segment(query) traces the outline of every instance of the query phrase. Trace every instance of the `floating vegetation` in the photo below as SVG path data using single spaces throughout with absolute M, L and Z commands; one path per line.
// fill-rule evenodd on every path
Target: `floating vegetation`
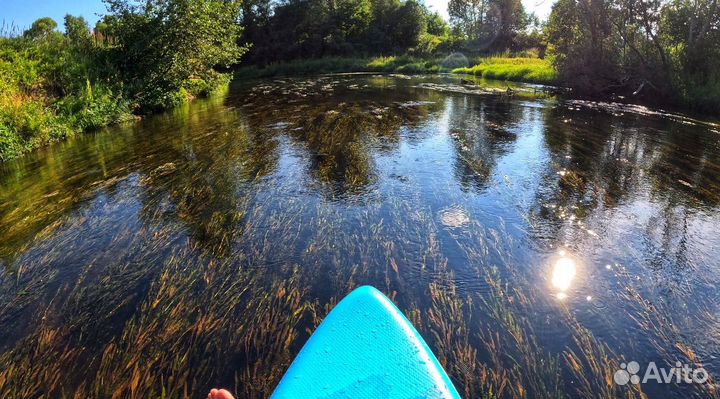
M 626 361 L 702 364 L 713 377 L 720 373 L 719 292 L 720 237 L 713 230 L 720 222 L 720 159 L 715 134 L 701 124 L 683 125 L 653 114 L 642 120 L 549 102 L 435 89 L 455 84 L 456 77 L 406 78 L 349 75 L 243 83 L 222 100 L 204 101 L 127 126 L 80 138 L 4 166 L 0 174 L 0 398 L 199 398 L 215 385 L 229 388 L 240 398 L 267 398 L 303 344 L 335 304 L 356 287 L 370 283 L 392 298 L 421 332 L 465 398 L 574 398 L 719 397 L 715 383 L 617 386 L 612 375 Z M 559 249 L 575 263 L 555 271 Z

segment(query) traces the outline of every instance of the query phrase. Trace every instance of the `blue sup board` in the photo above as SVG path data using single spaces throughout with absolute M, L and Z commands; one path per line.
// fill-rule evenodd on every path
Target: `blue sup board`
M 420 335 L 397 307 L 379 291 L 373 287 L 365 286 L 355 290 L 337 305 L 321 324 L 301 350 L 272 395 L 271 399 L 337 399 L 341 398 L 366 399 L 384 398 L 391 399 L 460 398 L 451 381 Z

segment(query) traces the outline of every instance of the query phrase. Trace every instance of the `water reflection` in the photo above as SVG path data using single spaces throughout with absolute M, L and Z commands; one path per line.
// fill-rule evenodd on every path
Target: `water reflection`
M 577 267 L 575 261 L 564 254 L 561 254 L 561 257 L 555 261 L 552 270 L 551 282 L 554 288 L 559 291 L 557 295 L 559 299 L 564 299 L 567 297 L 567 293 L 577 273 Z
M 464 189 L 482 190 L 493 172 L 497 159 L 511 149 L 511 145 L 516 139 L 516 134 L 511 130 L 514 126 L 523 116 L 522 110 L 518 106 L 501 103 L 488 103 L 478 96 L 465 96 L 461 97 L 451 97 L 448 106 L 450 133 L 454 143 L 457 161 L 455 167 L 458 178 Z
M 336 78 L 320 78 L 312 81 L 280 80 L 276 84 L 255 86 L 238 104 L 245 111 L 249 124 L 256 128 L 273 130 L 275 134 L 286 134 L 298 148 L 306 152 L 309 172 L 320 185 L 320 190 L 331 199 L 367 193 L 378 179 L 371 155 L 373 151 L 390 152 L 397 148 L 400 130 L 420 125 L 431 115 L 442 110 L 443 104 L 438 93 L 431 91 L 410 94 L 395 89 L 396 79 L 380 76 L 370 78 L 361 83 L 346 85 L 344 80 Z M 307 98 L 312 98 L 312 103 L 308 104 Z M 337 97 L 344 99 L 338 103 Z
M 545 99 L 513 98 L 466 89 L 449 77 L 337 76 L 253 82 L 235 87 L 227 97 L 64 143 L 0 168 L 0 397 L 74 396 L 109 397 L 199 396 L 213 385 L 235 386 L 239 397 L 266 398 L 311 331 L 341 297 L 360 284 L 373 284 L 392 297 L 420 330 L 465 397 L 481 397 L 491 391 L 498 397 L 714 397 L 704 386 L 618 387 L 607 382 L 624 357 L 657 362 L 702 362 L 711 373 L 720 372 L 718 327 L 720 237 L 714 231 L 720 220 L 720 151 L 715 134 L 701 124 L 687 125 L 659 114 L 643 115 Z

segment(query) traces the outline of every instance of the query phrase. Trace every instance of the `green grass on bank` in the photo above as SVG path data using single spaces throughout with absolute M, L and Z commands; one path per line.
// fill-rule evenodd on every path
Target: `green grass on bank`
M 546 59 L 523 57 L 495 57 L 479 58 L 475 60 L 476 65 L 469 67 L 463 66 L 459 59 L 439 58 L 423 59 L 410 56 L 389 56 L 372 58 L 354 58 L 330 57 L 318 59 L 300 60 L 283 63 L 273 64 L 263 67 L 251 66 L 242 68 L 237 71 L 235 77 L 240 79 L 273 77 L 280 76 L 304 76 L 331 73 L 356 72 L 374 72 L 420 74 L 429 74 L 443 72 L 450 72 L 460 74 L 468 74 L 483 78 L 545 84 L 555 84 L 557 80 L 557 73 L 551 62 Z M 463 58 L 467 66 L 468 61 Z
M 88 77 L 87 57 L 78 55 L 63 36 L 58 33 L 35 41 L 25 38 L 0 38 L 0 162 L 18 157 L 24 153 L 52 142 L 62 140 L 75 134 L 130 119 L 131 115 L 129 102 L 103 82 L 92 82 Z
M 329 57 L 317 59 L 299 60 L 283 63 L 272 64 L 264 67 L 251 66 L 242 68 L 235 73 L 235 77 L 241 79 L 283 76 L 305 76 L 318 74 L 352 72 L 392 72 L 416 74 L 421 73 L 436 73 L 451 70 L 440 67 L 441 59 L 426 60 L 409 56 L 387 56 L 389 57 L 361 58 Z
M 479 59 L 477 65 L 470 67 L 453 69 L 452 73 L 463 74 L 467 74 L 490 79 L 506 80 L 524 82 L 544 84 L 555 84 L 557 81 L 557 72 L 549 59 L 529 58 L 488 57 Z

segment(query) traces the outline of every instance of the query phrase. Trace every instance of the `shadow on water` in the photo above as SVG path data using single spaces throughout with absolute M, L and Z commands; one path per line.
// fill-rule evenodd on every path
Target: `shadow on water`
M 0 397 L 200 397 L 212 386 L 229 386 L 242 398 L 267 397 L 314 328 L 343 296 L 359 285 L 372 284 L 391 297 L 419 329 L 465 398 L 569 397 L 573 398 L 718 397 L 714 383 L 618 386 L 611 378 L 622 362 L 702 365 L 714 376 L 720 373 L 719 282 L 720 160 L 717 125 L 583 102 L 566 102 L 507 93 L 500 89 L 468 88 L 454 78 L 361 75 L 261 81 L 238 84 L 224 97 L 195 103 L 177 111 L 59 144 L 22 160 L 2 165 L 0 184 Z

